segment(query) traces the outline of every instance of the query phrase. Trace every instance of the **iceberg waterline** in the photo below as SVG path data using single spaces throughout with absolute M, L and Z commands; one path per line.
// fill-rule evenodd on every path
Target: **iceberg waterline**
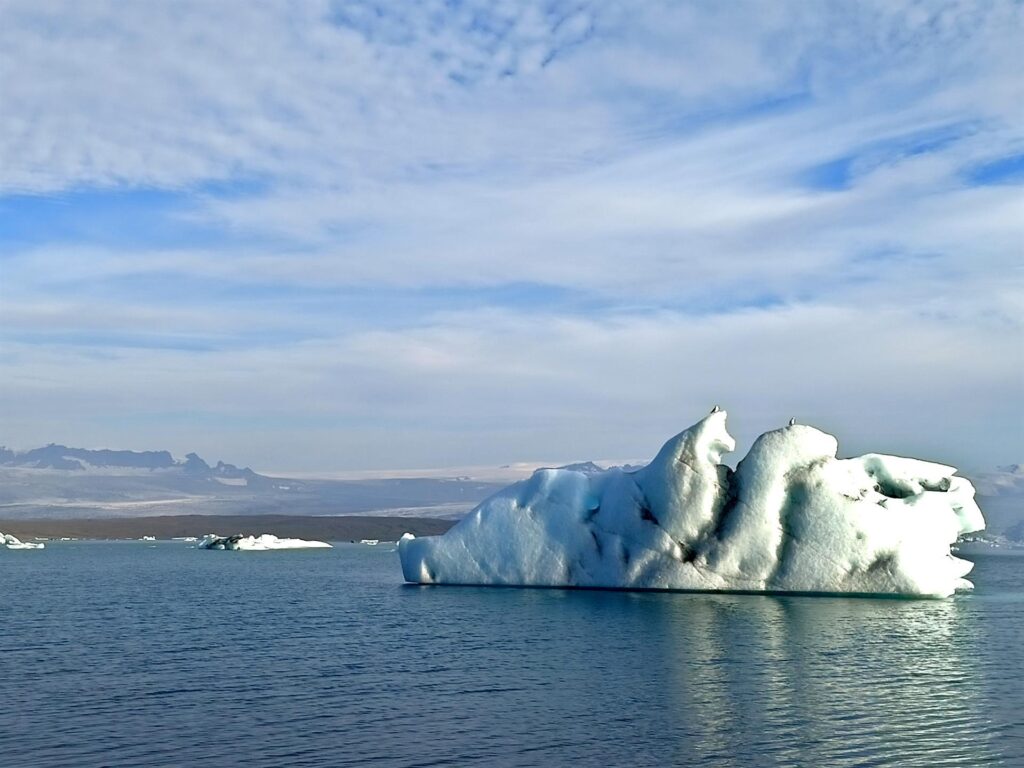
M 696 590 L 884 594 L 943 597 L 974 586 L 964 578 L 974 565 L 952 555 L 950 548 L 959 536 L 985 528 L 970 481 L 955 476 L 955 468 L 920 460 L 876 454 L 838 460 L 836 438 L 813 427 L 795 424 L 760 435 L 734 472 L 720 461 L 736 445 L 726 428 L 726 411 L 716 410 L 667 442 L 652 462 L 638 471 L 609 470 L 596 475 L 564 470 L 541 470 L 486 500 L 444 535 L 417 538 L 407 533 L 398 544 L 404 579 L 411 583 Z
M 241 534 L 237 534 L 230 536 L 219 536 L 215 534 L 206 534 L 195 546 L 200 549 L 242 551 L 261 551 L 287 549 L 331 548 L 330 544 L 322 541 L 306 540 L 291 538 L 280 538 L 271 534 L 263 534 L 259 536 L 245 536 Z

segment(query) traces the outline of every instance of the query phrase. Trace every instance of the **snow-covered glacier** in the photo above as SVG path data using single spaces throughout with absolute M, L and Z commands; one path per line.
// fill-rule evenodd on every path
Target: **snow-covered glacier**
M 943 597 L 973 586 L 965 577 L 974 564 L 953 556 L 950 548 L 960 535 L 984 529 L 985 521 L 974 499 L 974 487 L 951 467 L 913 459 L 877 454 L 838 460 L 836 438 L 810 426 L 795 424 L 761 435 L 734 471 L 720 462 L 736 445 L 726 428 L 726 412 L 717 408 L 707 417 L 668 441 L 649 465 L 636 471 L 611 470 L 593 475 L 569 470 L 542 470 L 489 498 L 443 535 L 417 538 L 407 533 L 398 544 L 405 581 L 423 584 L 503 585 L 685 590 L 879 594 Z
M 195 546 L 200 549 L 240 551 L 262 551 L 288 549 L 331 548 L 330 544 L 322 541 L 306 540 L 291 538 L 279 538 L 274 535 L 265 533 L 258 536 L 246 536 L 239 534 L 228 536 L 219 536 L 215 534 L 206 534 Z

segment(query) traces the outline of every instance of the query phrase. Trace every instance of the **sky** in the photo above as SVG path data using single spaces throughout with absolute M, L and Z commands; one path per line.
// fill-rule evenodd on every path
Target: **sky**
M 64 2 L 0 0 L 0 443 L 20 450 L 55 441 L 75 446 L 188 451 L 265 471 L 319 472 L 651 457 L 663 441 L 719 405 L 728 410 L 740 457 L 755 436 L 795 418 L 838 435 L 841 455 L 886 451 L 980 469 L 1024 460 L 1024 6 L 1017 2 L 420 2 Z

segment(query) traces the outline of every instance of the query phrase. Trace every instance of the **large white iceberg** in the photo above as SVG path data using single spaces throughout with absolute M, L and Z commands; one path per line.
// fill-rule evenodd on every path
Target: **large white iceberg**
M 4 534 L 0 531 L 0 544 L 8 549 L 17 550 L 40 549 L 45 548 L 45 544 L 41 542 L 23 542 L 12 534 Z
M 263 534 L 259 536 L 246 536 L 239 534 L 224 537 L 213 534 L 206 534 L 195 546 L 201 549 L 242 551 L 260 551 L 290 549 L 323 548 L 331 548 L 330 544 L 322 541 L 306 540 L 291 538 L 280 538 L 271 534 Z
M 569 470 L 543 470 L 489 498 L 444 535 L 418 538 L 406 533 L 398 547 L 405 579 L 412 583 L 774 592 L 889 594 L 942 597 L 973 585 L 964 578 L 974 564 L 952 556 L 950 548 L 959 536 L 985 528 L 970 481 L 955 476 L 955 468 L 918 460 L 875 454 L 837 460 L 837 439 L 810 426 L 793 425 L 761 435 L 734 471 L 721 464 L 722 455 L 736 446 L 726 429 L 726 412 L 716 408 L 708 417 L 668 441 L 649 466 L 630 472 L 613 469 L 593 475 Z

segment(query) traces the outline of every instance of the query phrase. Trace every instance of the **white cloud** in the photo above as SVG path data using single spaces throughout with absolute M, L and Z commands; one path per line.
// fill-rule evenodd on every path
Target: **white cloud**
M 886 3 L 851 6 L 735 4 L 600 4 L 578 10 L 576 4 L 466 4 L 455 10 L 429 4 L 368 10 L 359 3 L 42 3 L 7 1 L 0 27 L 0 181 L 6 189 L 46 191 L 84 184 L 182 185 L 243 174 L 346 187 L 365 179 L 387 180 L 441 166 L 476 174 L 482 169 L 541 170 L 601 153 L 619 153 L 659 121 L 684 125 L 702 113 L 809 87 L 816 100 L 844 99 L 869 112 L 931 97 L 996 113 L 1010 112 L 1022 89 L 1015 70 L 1022 11 L 1010 2 L 987 7 L 905 8 Z
M 45 240 L 22 246 L 3 240 L 0 324 L 9 335 L 0 403 L 9 442 L 73 441 L 193 450 L 248 463 L 281 466 L 280 452 L 301 450 L 308 466 L 403 465 L 642 454 L 716 401 L 730 408 L 744 437 L 794 415 L 838 431 L 845 447 L 915 452 L 977 464 L 1013 461 L 1020 450 L 1024 207 L 1017 186 L 971 187 L 963 169 L 1024 151 L 1020 4 L 509 3 L 421 4 L 374 8 L 358 3 L 50 3 L 0 2 L 0 191 L 53 197 L 83 189 L 169 188 L 190 201 L 177 223 L 237 235 L 241 242 L 173 244 Z M 557 298 L 443 312 L 421 292 L 493 289 L 522 283 L 542 285 Z M 808 168 L 850 157 L 851 180 L 828 190 L 807 183 Z M 366 305 L 404 291 L 420 303 L 389 316 Z
M 847 452 L 877 450 L 918 454 L 981 466 L 1003 460 L 1002 450 L 1019 436 L 1020 416 L 1001 407 L 1021 385 L 1022 353 L 1011 335 L 895 308 L 866 315 L 853 309 L 822 306 L 760 310 L 699 318 L 671 312 L 593 320 L 489 311 L 441 316 L 417 330 L 360 332 L 273 350 L 230 348 L 202 356 L 176 350 L 113 348 L 102 355 L 64 347 L 12 346 L 17 368 L 1 401 L 14 434 L 61 437 L 69 423 L 87 440 L 130 439 L 131 430 L 145 429 L 180 451 L 198 449 L 252 463 L 280 461 L 283 455 L 315 468 L 437 465 L 472 456 L 479 463 L 605 455 L 646 455 L 670 431 L 687 425 L 715 402 L 733 410 L 735 432 L 745 441 L 792 416 L 837 431 Z M 417 439 L 403 444 L 406 431 Z

